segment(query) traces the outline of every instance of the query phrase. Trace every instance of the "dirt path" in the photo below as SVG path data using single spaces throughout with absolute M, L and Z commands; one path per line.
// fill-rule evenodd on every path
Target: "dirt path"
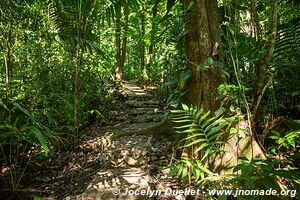
M 128 83 L 123 83 L 124 95 L 127 99 L 122 111 L 111 111 L 118 123 L 112 126 L 106 128 L 107 132 L 99 138 L 94 138 L 94 141 L 89 141 L 91 149 L 98 154 L 96 161 L 100 168 L 94 175 L 93 178 L 88 185 L 85 191 L 81 195 L 76 195 L 76 199 L 146 199 L 145 196 L 121 195 L 115 195 L 114 192 L 119 191 L 123 191 L 127 188 L 136 189 L 146 189 L 155 187 L 159 180 L 165 178 L 169 162 L 172 154 L 171 143 L 162 142 L 155 140 L 152 136 L 135 135 L 127 136 L 123 133 L 134 131 L 148 127 L 160 121 L 164 112 L 162 110 L 159 101 L 155 100 L 150 94 L 140 87 L 136 85 Z M 116 139 L 110 139 L 110 134 L 118 132 L 125 135 Z M 72 199 L 70 196 L 65 199 Z
M 170 186 L 174 184 L 171 180 L 167 178 L 168 168 L 171 159 L 174 145 L 169 141 L 159 141 L 151 136 L 126 134 L 134 131 L 146 128 L 158 122 L 162 119 L 164 112 L 163 108 L 159 101 L 152 95 L 148 92 L 135 84 L 126 82 L 122 84 L 124 89 L 123 95 L 127 98 L 121 110 L 111 111 L 113 118 L 111 126 L 103 127 L 96 123 L 87 128 L 83 133 L 94 133 L 85 137 L 77 150 L 69 155 L 65 155 L 69 152 L 59 152 L 52 158 L 60 157 L 63 163 L 59 163 L 64 166 L 62 170 L 54 170 L 48 179 L 52 179 L 49 189 L 56 198 L 69 200 L 72 199 L 106 200 L 115 199 L 172 199 L 171 197 L 165 198 L 161 195 L 150 198 L 149 196 L 125 195 L 118 195 L 112 194 L 117 191 L 124 192 L 127 188 L 134 189 L 162 189 Z M 115 138 L 110 136 L 117 133 L 123 136 Z M 58 165 L 54 163 L 53 166 Z

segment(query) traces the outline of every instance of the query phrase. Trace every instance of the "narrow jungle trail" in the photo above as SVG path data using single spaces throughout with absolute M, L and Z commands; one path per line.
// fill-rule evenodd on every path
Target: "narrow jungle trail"
M 51 170 L 45 174 L 39 174 L 40 179 L 34 180 L 37 184 L 44 185 L 43 190 L 51 196 L 45 199 L 61 199 L 70 200 L 74 199 L 85 200 L 101 200 L 126 199 L 130 200 L 139 199 L 186 199 L 186 197 L 179 195 L 147 195 L 117 194 L 115 193 L 127 191 L 125 189 L 140 190 L 162 190 L 168 188 L 175 189 L 179 187 L 177 182 L 167 177 L 169 170 L 168 166 L 171 161 L 175 147 L 172 141 L 165 141 L 159 140 L 150 135 L 136 135 L 131 133 L 144 129 L 160 122 L 164 113 L 163 106 L 153 94 L 132 83 L 124 82 L 122 93 L 126 100 L 119 110 L 110 111 L 112 116 L 111 125 L 103 127 L 96 122 L 88 127 L 82 132 L 84 136 L 75 151 L 69 152 L 60 151 L 49 157 L 53 160 L 50 166 Z
M 88 150 L 93 151 L 85 155 L 97 153 L 97 158 L 94 162 L 99 166 L 99 170 L 94 174 L 92 179 L 82 194 L 76 195 L 76 199 L 147 199 L 146 196 L 115 194 L 124 191 L 129 188 L 132 189 L 154 189 L 161 185 L 167 174 L 168 169 L 167 167 L 171 159 L 172 153 L 172 146 L 171 142 L 162 142 L 157 140 L 151 136 L 139 135 L 132 135 L 131 132 L 146 128 L 160 121 L 164 112 L 159 102 L 151 95 L 147 91 L 136 85 L 128 83 L 123 83 L 124 95 L 126 99 L 121 111 L 111 111 L 117 123 L 111 126 L 106 127 L 103 135 L 88 141 L 82 145 L 82 151 Z M 122 135 L 117 138 L 110 139 L 111 133 L 118 133 Z M 89 127 L 93 132 L 97 132 L 97 127 Z

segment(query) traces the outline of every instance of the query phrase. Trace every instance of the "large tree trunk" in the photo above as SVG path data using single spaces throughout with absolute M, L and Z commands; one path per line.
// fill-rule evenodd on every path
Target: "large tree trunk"
M 184 8 L 186 9 L 190 8 L 191 3 L 195 2 L 192 8 L 186 12 L 186 28 L 187 32 L 185 40 L 185 50 L 189 68 L 193 72 L 188 83 L 188 93 L 186 96 L 186 103 L 196 105 L 203 107 L 206 110 L 215 111 L 220 106 L 220 102 L 217 101 L 217 90 L 219 85 L 225 81 L 219 69 L 213 64 L 207 69 L 203 70 L 197 70 L 199 65 L 207 63 L 209 58 L 213 58 L 214 62 L 222 59 L 222 56 L 218 53 L 221 42 L 220 29 L 218 21 L 218 13 L 217 0 L 198 0 L 194 1 L 190 0 L 184 0 Z M 237 165 L 239 156 L 244 156 L 250 159 L 257 156 L 261 158 L 265 158 L 263 152 L 258 144 L 255 140 L 247 120 L 239 120 L 241 121 L 237 124 L 238 128 L 242 128 L 247 132 L 245 138 L 240 138 L 238 132 L 227 139 L 228 144 L 223 146 L 224 153 L 213 156 L 209 158 L 209 162 L 213 170 L 222 173 L 232 173 L 232 168 Z
M 218 23 L 217 2 L 216 0 L 199 0 L 195 1 L 189 0 L 184 0 L 184 8 L 188 9 L 191 3 L 195 2 L 191 9 L 185 17 L 187 33 L 185 39 L 185 51 L 189 69 L 193 72 L 187 86 L 189 91 L 185 98 L 186 103 L 201 106 L 207 110 L 215 110 L 220 104 L 216 101 L 217 93 L 217 89 L 220 84 L 224 82 L 224 79 L 218 69 L 215 65 L 210 66 L 209 69 L 203 70 L 197 70 L 199 65 L 207 63 L 209 57 L 214 58 L 214 62 L 218 60 L 220 56 L 217 55 L 217 49 L 221 43 L 220 28 Z
M 186 103 L 201 106 L 207 110 L 215 111 L 220 106 L 220 102 L 217 101 L 217 90 L 219 85 L 225 81 L 221 73 L 214 64 L 205 70 L 197 70 L 198 66 L 201 64 L 207 63 L 209 56 L 215 60 L 213 61 L 222 60 L 222 57 L 218 51 L 221 44 L 220 29 L 218 22 L 218 13 L 217 0 L 184 0 L 184 6 L 186 10 L 186 27 L 185 50 L 189 69 L 193 72 L 188 83 L 188 93 L 185 98 L 186 99 Z M 221 147 L 224 153 L 220 153 L 210 157 L 209 162 L 213 171 L 221 173 L 232 173 L 232 168 L 238 164 L 238 157 L 243 156 L 247 157 L 249 159 L 256 157 L 265 158 L 264 154 L 260 147 L 253 137 L 249 121 L 242 119 L 236 124 L 237 128 L 245 130 L 245 137 L 241 138 L 238 133 L 234 134 L 227 138 L 218 138 L 221 140 L 227 140 L 227 144 Z M 178 125 L 167 118 L 159 124 L 140 131 L 132 132 L 129 134 L 150 134 L 161 137 L 163 135 L 167 135 L 171 132 L 173 127 Z M 192 152 L 183 152 L 190 156 Z M 190 6 L 193 1 L 194 4 L 190 11 Z

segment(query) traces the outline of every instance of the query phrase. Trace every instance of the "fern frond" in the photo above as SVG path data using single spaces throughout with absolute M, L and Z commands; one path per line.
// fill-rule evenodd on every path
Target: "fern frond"
M 185 137 L 181 141 L 186 143 L 181 148 L 194 148 L 193 153 L 195 154 L 202 151 L 201 155 L 205 155 L 204 157 L 209 156 L 212 152 L 216 153 L 215 150 L 219 148 L 224 142 L 217 141 L 221 138 L 227 133 L 223 128 L 228 125 L 227 121 L 222 118 L 223 117 L 210 116 L 211 112 L 210 111 L 204 112 L 204 109 L 196 106 L 188 106 L 183 104 L 181 110 L 175 110 L 171 111 L 171 120 L 175 123 L 181 124 L 174 128 L 176 133 L 183 134 Z M 214 152 L 210 150 L 215 149 Z

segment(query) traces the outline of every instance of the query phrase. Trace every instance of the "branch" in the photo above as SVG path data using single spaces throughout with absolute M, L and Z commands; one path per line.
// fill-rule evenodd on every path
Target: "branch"
M 263 88 L 260 94 L 257 99 L 256 104 L 252 111 L 252 116 L 256 116 L 256 113 L 261 101 L 264 94 L 267 88 L 271 83 L 273 79 L 275 74 L 274 74 L 270 76 L 268 81 L 264 87 Z

